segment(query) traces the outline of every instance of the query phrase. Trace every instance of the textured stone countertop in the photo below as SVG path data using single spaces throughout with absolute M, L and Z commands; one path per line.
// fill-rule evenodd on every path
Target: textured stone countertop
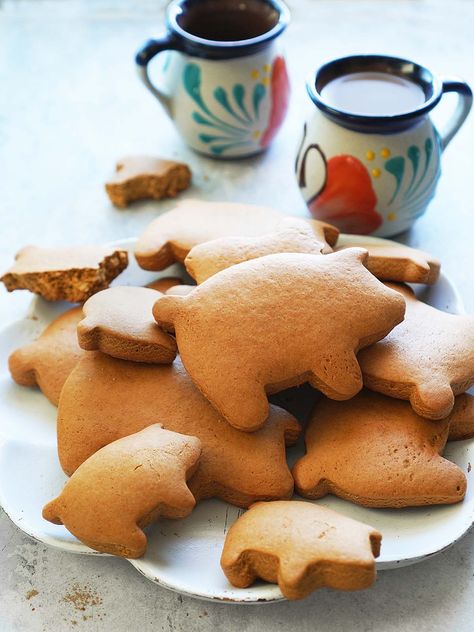
M 125 153 L 155 152 L 187 161 L 195 172 L 194 185 L 186 196 L 267 204 L 301 214 L 305 209 L 294 182 L 293 161 L 304 114 L 309 106 L 304 87 L 304 77 L 326 59 L 356 52 L 384 52 L 416 59 L 442 75 L 460 75 L 474 85 L 474 3 L 466 1 L 401 1 L 291 0 L 293 21 L 285 40 L 293 87 L 293 101 L 283 131 L 267 154 L 243 162 L 218 162 L 197 156 L 185 147 L 159 106 L 137 80 L 132 60 L 138 46 L 162 29 L 162 0 L 0 1 L 0 270 L 7 268 L 16 250 L 27 243 L 52 244 L 108 241 L 137 235 L 158 212 L 170 208 L 172 202 L 138 204 L 126 211 L 112 208 L 102 187 L 116 159 Z M 373 590 L 357 593 L 317 592 L 303 602 L 255 606 L 243 606 L 208 603 L 181 596 L 150 583 L 124 560 L 70 555 L 41 545 L 20 532 L 0 510 L 0 632 L 81 630 L 200 631 L 325 630 L 431 632 L 439 630 L 471 631 L 474 618 L 474 535 L 473 531 L 450 549 L 417 565 L 381 573 Z M 443 175 L 429 211 L 402 240 L 437 255 L 462 294 L 467 310 L 474 312 L 473 269 L 474 202 L 473 197 L 473 163 L 474 119 L 473 115 L 444 155 Z M 24 293 L 8 294 L 0 288 L 0 327 L 25 314 L 30 298 Z M 448 97 L 435 116 L 441 122 L 452 103 Z

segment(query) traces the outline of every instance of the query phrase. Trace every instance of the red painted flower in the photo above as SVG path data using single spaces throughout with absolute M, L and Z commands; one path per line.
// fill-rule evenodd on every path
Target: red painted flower
M 375 209 L 377 200 L 372 184 L 370 176 L 365 166 L 356 157 L 349 155 L 340 155 L 333 157 L 327 161 L 327 176 L 326 183 L 321 193 L 308 203 L 311 213 L 318 219 L 326 221 L 335 225 L 343 232 L 357 234 L 367 234 L 376 230 L 382 223 L 383 219 Z
M 287 72 L 284 58 L 280 56 L 275 59 L 272 67 L 271 80 L 271 107 L 269 121 L 267 128 L 263 134 L 260 141 L 260 146 L 265 147 L 270 143 L 280 127 L 283 121 L 287 111 L 289 102 L 290 90 L 289 80 Z

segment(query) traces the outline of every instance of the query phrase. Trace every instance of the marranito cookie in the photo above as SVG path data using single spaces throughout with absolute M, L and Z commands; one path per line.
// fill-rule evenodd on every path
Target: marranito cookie
M 69 476 L 88 458 L 102 447 L 120 438 L 139 431 L 151 424 L 159 422 L 172 431 L 198 437 L 203 445 L 199 469 L 188 484 L 196 499 L 216 497 L 244 508 L 256 500 L 267 500 L 292 497 L 293 480 L 286 462 L 285 445 L 295 444 L 301 428 L 294 417 L 276 405 L 271 407 L 268 422 L 262 430 L 252 434 L 239 432 L 226 423 L 201 394 L 185 371 L 178 356 L 172 365 L 149 365 L 118 360 L 97 352 L 89 352 L 70 377 L 64 387 L 58 412 L 57 430 L 59 459 L 63 469 Z
M 156 363 L 172 363 L 175 357 L 177 348 L 175 340 L 160 329 L 153 320 L 152 311 L 154 302 L 164 294 L 150 288 L 127 286 L 117 286 L 100 292 L 88 299 L 83 307 L 84 319 L 78 323 L 77 334 L 80 346 L 87 350 L 99 350 L 114 357 L 137 362 Z
M 128 254 L 126 250 L 108 246 L 76 246 L 56 248 L 41 248 L 33 246 L 27 246 L 17 253 L 13 266 L 0 278 L 9 292 L 20 289 L 26 289 L 37 294 L 50 301 L 58 301 L 83 302 L 93 294 L 108 287 L 111 281 L 119 275 L 128 265 Z
M 76 331 L 78 323 L 82 318 L 82 307 L 75 307 L 65 312 L 54 320 L 50 324 L 36 340 L 15 350 L 9 357 L 9 369 L 14 380 L 17 384 L 25 386 L 38 386 L 51 403 L 57 407 L 62 388 L 69 374 L 86 352 L 79 347 Z
M 270 255 L 232 266 L 210 278 L 187 296 L 164 296 L 157 301 L 153 309 L 154 318 L 166 331 L 175 332 L 181 358 L 193 381 L 225 419 L 238 430 L 253 431 L 263 426 L 268 415 L 267 393 L 274 393 L 307 381 L 333 399 L 347 399 L 354 396 L 363 385 L 356 354 L 359 349 L 380 339 L 403 319 L 405 307 L 403 298 L 396 292 L 385 287 L 364 267 L 368 252 L 361 249 L 349 249 L 338 253 L 321 256 L 288 253 Z
M 371 347 L 360 352 L 358 358 L 363 373 L 364 383 L 369 389 L 397 398 L 410 400 L 412 407 L 419 415 L 432 419 L 441 419 L 450 414 L 454 404 L 454 397 L 466 391 L 474 382 L 474 316 L 448 314 L 436 309 L 418 300 L 411 289 L 404 285 L 387 284 L 387 286 L 397 291 L 405 298 L 407 307 L 404 322 L 393 330 L 387 337 Z
M 360 505 L 391 508 L 456 503 L 463 499 L 466 491 L 466 477 L 459 467 L 441 456 L 448 437 L 450 418 L 438 421 L 427 420 L 417 415 L 407 402 L 390 398 L 364 390 L 349 402 L 335 402 L 325 398 L 317 404 L 305 433 L 307 454 L 294 465 L 293 474 L 298 493 L 306 498 L 318 499 L 330 493 Z
M 369 256 L 367 264 L 368 269 L 380 280 L 396 282 L 419 283 L 431 285 L 438 281 L 440 270 L 440 262 L 434 257 L 427 253 L 390 240 L 345 234 L 340 234 L 337 245 L 336 251 L 352 247 L 362 247 L 368 250 Z
M 307 220 L 296 218 L 284 218 L 273 232 L 257 237 L 225 237 L 197 245 L 189 253 L 184 262 L 187 271 L 199 284 L 220 271 L 239 263 L 267 255 L 288 252 L 296 253 L 319 254 L 328 248 L 326 242 L 316 235 L 313 229 Z
M 143 199 L 161 199 L 165 197 L 175 197 L 177 193 L 189 187 L 191 182 L 191 172 L 188 166 L 183 163 L 145 155 L 125 156 L 117 162 L 114 175 L 105 185 L 106 191 L 112 203 L 117 207 L 124 208 L 132 201 Z
M 139 558 L 145 553 L 147 542 L 146 536 L 142 529 L 162 516 L 166 518 L 183 518 L 190 514 L 195 505 L 195 499 L 185 483 L 196 470 L 201 451 L 200 441 L 196 438 L 164 430 L 160 424 L 154 424 L 137 433 L 113 442 L 92 455 L 71 477 L 58 497 L 46 505 L 43 510 L 43 518 L 56 524 L 62 524 L 83 543 L 98 551 L 130 558 Z
M 317 589 L 325 587 L 347 591 L 364 589 L 372 585 L 376 577 L 375 558 L 379 556 L 382 535 L 370 526 L 346 517 L 325 507 L 302 501 L 257 502 L 233 524 L 227 534 L 221 558 L 221 566 L 227 578 L 235 587 L 246 588 L 259 578 L 272 583 L 278 583 L 280 590 L 287 599 L 302 599 Z
M 190 250 L 197 245 L 220 237 L 257 237 L 273 231 L 285 216 L 278 211 L 271 208 L 237 203 L 184 200 L 172 210 L 158 216 L 144 231 L 139 238 L 135 248 L 135 256 L 140 266 L 147 270 L 161 270 L 176 261 L 183 262 Z M 316 237 L 326 244 L 325 251 L 331 251 L 331 247 L 336 243 L 339 232 L 335 227 L 320 221 L 307 219 L 313 229 Z

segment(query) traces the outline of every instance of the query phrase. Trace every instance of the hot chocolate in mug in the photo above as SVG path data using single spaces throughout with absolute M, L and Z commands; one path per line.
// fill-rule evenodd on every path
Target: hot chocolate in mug
M 148 41 L 137 54 L 136 61 L 140 76 L 147 87 L 161 103 L 175 124 L 181 135 L 193 149 L 205 154 L 221 158 L 243 157 L 259 153 L 269 145 L 282 123 L 286 113 L 289 97 L 289 84 L 285 61 L 281 51 L 279 37 L 289 23 L 289 11 L 281 0 L 172 0 L 166 11 L 167 34 L 160 39 Z M 159 87 L 153 84 L 148 73 L 148 64 L 153 57 L 162 51 L 167 51 Z
M 472 92 L 466 83 L 458 79 L 439 79 L 427 69 L 409 60 L 385 56 L 361 55 L 334 60 L 321 67 L 307 83 L 308 93 L 315 106 L 311 118 L 305 123 L 296 161 L 296 176 L 302 194 L 313 216 L 336 225 L 344 232 L 385 236 L 395 235 L 409 228 L 426 209 L 434 193 L 440 174 L 441 154 L 466 119 L 472 104 Z M 446 92 L 458 92 L 457 106 L 445 129 L 438 132 L 428 115 Z

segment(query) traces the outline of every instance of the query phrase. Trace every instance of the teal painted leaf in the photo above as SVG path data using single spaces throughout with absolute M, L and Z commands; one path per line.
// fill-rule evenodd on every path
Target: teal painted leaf
M 407 155 L 412 165 L 412 175 L 410 183 L 405 192 L 405 197 L 409 196 L 411 190 L 415 182 L 418 171 L 420 155 L 420 149 L 415 145 L 411 145 L 407 151 Z
M 210 113 L 202 98 L 200 90 L 201 90 L 201 69 L 196 63 L 188 63 L 185 68 L 183 74 L 183 80 L 184 86 L 190 97 L 200 106 L 202 110 L 208 114 Z
M 433 141 L 429 136 L 425 141 L 424 145 L 425 161 L 423 172 L 420 178 L 412 192 L 412 196 L 418 190 L 421 184 L 424 180 L 428 170 L 431 160 L 433 148 Z
M 230 115 L 234 117 L 239 123 L 247 124 L 247 121 L 240 116 L 235 112 L 230 104 L 228 99 L 227 92 L 221 87 L 217 87 L 214 91 L 214 97 Z
M 228 137 L 218 136 L 206 134 L 199 134 L 199 139 L 206 144 L 209 143 L 217 141 L 232 141 L 233 139 Z
M 253 105 L 255 116 L 258 120 L 259 116 L 259 110 L 261 102 L 265 96 L 266 90 L 263 84 L 257 83 L 254 88 L 253 95 Z
M 245 105 L 245 87 L 241 84 L 235 84 L 233 88 L 233 97 L 238 106 L 249 122 L 251 122 L 251 118 Z
M 404 174 L 405 166 L 405 159 L 400 156 L 389 159 L 385 162 L 385 170 L 389 173 L 394 176 L 396 184 L 394 192 L 388 204 L 390 205 L 394 200 L 399 192 L 403 178 Z
M 214 128 L 215 124 L 207 119 L 199 113 L 195 111 L 192 113 L 192 117 L 195 122 L 202 125 L 213 126 Z
M 217 119 L 215 120 L 209 120 L 203 116 L 198 112 L 192 112 L 192 118 L 196 123 L 216 128 L 218 130 L 228 134 L 239 136 L 246 134 L 247 130 L 235 127 Z
M 251 144 L 251 141 L 243 141 L 241 142 L 237 142 L 231 143 L 224 145 L 216 145 L 211 147 L 211 150 L 214 154 L 219 155 L 223 153 L 227 150 L 239 146 L 247 145 Z

